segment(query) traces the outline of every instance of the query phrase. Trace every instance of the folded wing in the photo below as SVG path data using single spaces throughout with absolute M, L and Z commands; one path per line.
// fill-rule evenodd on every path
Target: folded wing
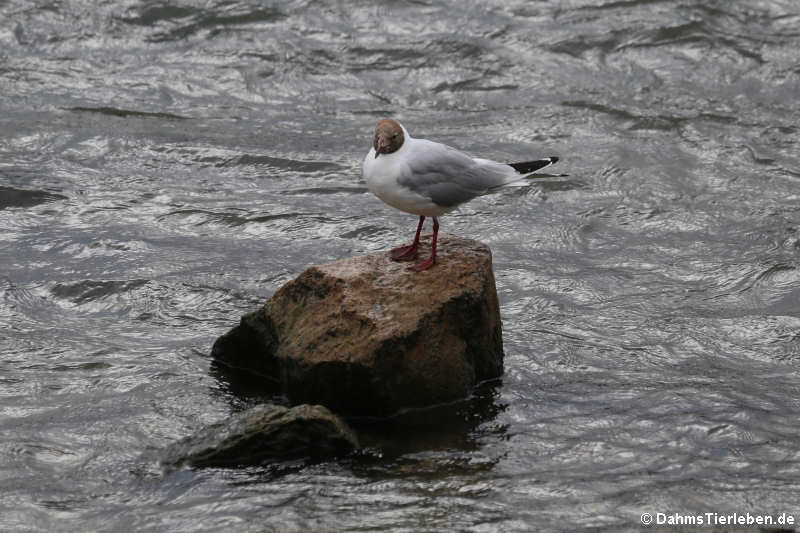
M 398 179 L 398 183 L 414 192 L 430 199 L 439 206 L 452 207 L 468 201 L 478 196 L 489 193 L 504 185 L 517 180 L 521 177 L 512 166 L 485 159 L 474 159 L 464 153 L 440 143 L 415 139 L 407 168 Z

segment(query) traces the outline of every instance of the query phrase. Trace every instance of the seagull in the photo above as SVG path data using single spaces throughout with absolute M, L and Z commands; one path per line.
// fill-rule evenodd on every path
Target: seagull
M 415 271 L 427 270 L 436 263 L 436 251 L 439 226 L 438 217 L 477 197 L 495 192 L 506 186 L 525 184 L 526 178 L 564 176 L 548 174 L 533 175 L 534 172 L 557 162 L 559 158 L 554 156 L 527 162 L 505 164 L 486 159 L 474 158 L 452 147 L 428 140 L 413 138 L 399 122 L 386 117 L 376 124 L 372 147 L 363 161 L 363 176 L 369 190 L 385 203 L 399 210 L 420 216 L 414 240 L 410 245 L 396 247 L 389 252 L 390 258 L 396 261 L 412 261 L 417 258 L 421 231 L 426 217 L 433 217 L 433 233 L 430 257 L 410 267 Z

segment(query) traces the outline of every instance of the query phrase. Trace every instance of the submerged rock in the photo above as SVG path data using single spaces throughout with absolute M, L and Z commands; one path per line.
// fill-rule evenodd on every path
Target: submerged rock
M 385 252 L 359 256 L 313 267 L 279 289 L 260 310 L 245 315 L 238 326 L 217 340 L 211 353 L 219 363 L 265 375 L 265 388 L 277 387 L 295 403 L 320 403 L 338 412 L 353 414 L 389 414 L 405 407 L 430 405 L 467 396 L 477 382 L 502 375 L 503 357 L 500 316 L 489 247 L 472 240 L 441 234 L 436 266 L 424 272 L 409 271 L 408 264 L 391 261 Z
M 204 467 L 211 466 L 238 466 L 257 465 L 272 460 L 286 460 L 304 458 L 320 458 L 347 453 L 359 448 L 357 437 L 344 421 L 324 407 L 317 405 L 302 405 L 291 408 L 274 405 L 261 405 L 235 415 L 226 420 L 207 427 L 197 433 L 178 442 L 169 447 L 161 461 L 163 465 L 170 467 L 185 465 Z

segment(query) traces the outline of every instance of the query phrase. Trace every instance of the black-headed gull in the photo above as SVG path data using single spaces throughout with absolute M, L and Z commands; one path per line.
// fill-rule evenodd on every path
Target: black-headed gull
M 426 270 L 435 264 L 438 232 L 439 226 L 437 217 L 453 210 L 476 197 L 494 192 L 508 185 L 518 184 L 534 172 L 558 161 L 558 157 L 549 157 L 533 161 L 505 164 L 486 159 L 473 158 L 455 148 L 427 140 L 413 138 L 399 122 L 387 117 L 379 121 L 375 129 L 373 145 L 363 162 L 363 175 L 370 191 L 387 204 L 400 210 L 420 216 L 414 241 L 409 245 L 390 250 L 390 258 L 399 261 L 412 261 L 417 257 L 421 230 L 426 217 L 433 217 L 433 233 L 430 257 L 410 268 L 417 271 Z

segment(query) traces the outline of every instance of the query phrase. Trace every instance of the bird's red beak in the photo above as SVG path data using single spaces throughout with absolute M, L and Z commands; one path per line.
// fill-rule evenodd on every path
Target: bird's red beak
M 381 136 L 379 136 L 375 149 L 375 159 L 381 154 L 386 154 L 390 144 L 386 139 Z

